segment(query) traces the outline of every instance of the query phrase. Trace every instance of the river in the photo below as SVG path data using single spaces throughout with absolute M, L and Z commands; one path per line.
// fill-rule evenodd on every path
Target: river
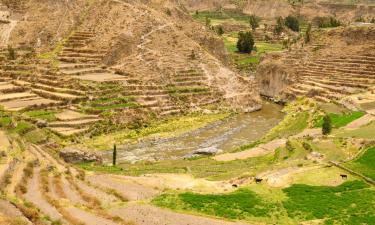
M 129 144 L 118 147 L 118 161 L 127 161 L 134 162 L 143 160 L 150 161 L 182 158 L 198 150 L 210 150 L 224 152 L 259 139 L 263 136 L 273 127 L 282 120 L 284 114 L 281 112 L 282 106 L 269 102 L 264 102 L 262 110 L 251 113 L 236 115 L 221 121 L 216 122 L 205 127 L 194 131 L 189 132 L 177 137 L 153 140 L 146 139 L 135 144 Z M 105 159 L 110 161 L 112 152 L 108 151 L 105 155 Z

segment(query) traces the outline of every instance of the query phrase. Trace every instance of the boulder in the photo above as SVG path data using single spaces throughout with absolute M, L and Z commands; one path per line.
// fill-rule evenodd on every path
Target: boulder
M 63 158 L 65 162 L 70 163 L 80 163 L 95 162 L 101 164 L 103 160 L 102 161 L 102 157 L 97 154 L 81 150 L 72 148 L 65 148 L 61 150 L 59 154 L 61 158 Z
M 202 156 L 210 156 L 218 154 L 219 153 L 223 151 L 215 146 L 210 146 L 212 147 L 207 147 L 198 149 L 190 153 L 183 158 L 192 158 Z

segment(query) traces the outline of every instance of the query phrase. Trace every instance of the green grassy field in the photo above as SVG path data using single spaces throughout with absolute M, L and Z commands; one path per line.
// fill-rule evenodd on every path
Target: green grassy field
M 346 165 L 355 171 L 360 173 L 374 180 L 375 180 L 375 146 L 371 148 L 370 148 L 362 155 L 357 159 L 354 161 L 346 163 L 348 164 Z
M 334 128 L 338 128 L 346 126 L 346 125 L 355 120 L 358 119 L 364 115 L 365 115 L 365 113 L 360 111 L 356 111 L 352 112 L 344 114 L 339 114 L 329 113 L 328 116 L 330 117 L 332 126 Z M 322 127 L 323 123 L 323 118 L 321 115 L 315 123 L 315 127 Z
M 27 116 L 32 118 L 37 119 L 45 120 L 49 122 L 57 120 L 57 118 L 55 116 L 56 113 L 58 113 L 58 111 L 42 110 L 34 110 L 32 111 L 28 111 L 24 113 Z
M 375 122 L 372 122 L 368 124 L 361 127 L 357 129 L 351 130 L 338 130 L 333 132 L 333 133 L 336 137 L 353 138 L 359 138 L 370 139 L 374 140 L 375 138 Z
M 210 19 L 212 25 L 216 25 L 221 24 L 227 21 L 230 21 L 240 23 L 245 25 L 249 25 L 249 15 L 246 15 L 241 13 L 226 11 L 228 12 L 220 11 L 203 11 L 199 12 L 196 12 L 192 14 L 193 19 L 194 19 L 200 22 L 205 23 L 206 21 L 206 17 Z
M 272 154 L 263 157 L 251 158 L 244 160 L 238 160 L 226 162 L 220 162 L 207 157 L 195 159 L 186 159 L 166 160 L 154 162 L 120 163 L 118 165 L 119 169 L 114 169 L 109 166 L 98 166 L 94 164 L 79 164 L 80 167 L 90 171 L 95 171 L 113 173 L 120 173 L 125 175 L 138 176 L 145 174 L 160 173 L 168 173 L 191 174 L 195 177 L 200 178 L 205 178 L 209 180 L 227 180 L 244 174 L 249 175 L 255 175 L 256 171 L 263 170 L 271 166 L 273 158 Z
M 247 220 L 256 217 L 261 217 L 265 218 L 270 217 L 273 212 L 277 210 L 277 205 L 267 202 L 261 198 L 254 192 L 248 189 L 240 189 L 231 193 L 218 195 L 212 194 L 199 194 L 188 192 L 189 193 L 171 194 L 164 194 L 154 199 L 152 203 L 160 207 L 164 207 L 182 211 L 195 211 L 201 213 L 234 220 Z
M 223 37 L 225 46 L 227 50 L 230 54 L 232 59 L 233 59 L 235 65 L 240 69 L 255 69 L 256 65 L 258 65 L 260 61 L 261 56 L 266 53 L 271 52 L 282 51 L 284 47 L 280 44 L 274 43 L 261 42 L 257 42 L 255 43 L 256 49 L 252 54 L 248 54 L 238 53 L 237 44 L 237 34 L 238 33 L 234 32 Z
M 368 224 L 374 224 L 375 218 L 374 214 L 375 210 L 373 206 L 375 199 L 375 190 L 365 183 L 361 181 L 356 180 L 354 181 L 349 181 L 338 186 L 313 186 L 302 184 L 295 184 L 290 187 L 282 189 L 270 188 L 260 185 L 262 191 L 254 186 L 237 190 L 233 192 L 224 194 L 200 194 L 188 192 L 182 193 L 171 192 L 160 195 L 151 202 L 160 207 L 164 207 L 179 211 L 190 211 L 235 220 L 245 220 L 251 222 L 264 222 L 272 224 L 298 224 L 302 221 L 317 220 L 321 220 L 325 224 L 349 224 L 353 225 Z
M 300 184 L 292 186 L 283 190 L 287 195 L 288 199 L 283 204 L 290 217 L 297 218 L 301 220 L 307 220 L 324 219 L 326 224 L 349 224 L 353 225 L 368 224 L 375 224 L 375 209 L 373 206 L 375 202 L 375 189 L 370 189 L 370 186 L 361 181 L 350 181 L 336 187 L 316 186 L 311 186 Z

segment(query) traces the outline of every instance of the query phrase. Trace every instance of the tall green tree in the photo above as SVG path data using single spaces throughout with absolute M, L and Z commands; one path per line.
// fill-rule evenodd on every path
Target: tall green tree
M 330 134 L 332 130 L 332 123 L 330 117 L 327 115 L 326 114 L 323 118 L 322 132 L 324 136 L 325 135 Z
M 311 31 L 312 27 L 311 23 L 309 23 L 306 31 L 305 39 L 305 43 L 309 43 L 311 40 Z
M 259 26 L 259 24 L 260 18 L 255 15 L 250 15 L 249 20 L 250 25 L 253 31 L 255 31 Z
M 112 158 L 113 162 L 113 166 L 116 166 L 117 160 L 117 148 L 116 144 L 114 144 L 113 151 L 113 160 Z
M 251 52 L 254 48 L 254 39 L 251 33 L 252 32 L 242 32 L 242 31 L 238 33 L 238 37 L 237 46 L 238 51 L 242 53 L 251 53 Z
M 299 21 L 297 17 L 291 16 L 289 16 L 285 18 L 285 26 L 286 26 L 293 31 L 298 32 L 300 31 L 299 25 Z
M 281 34 L 281 33 L 284 29 L 284 27 L 285 23 L 283 18 L 282 17 L 278 17 L 277 20 L 276 27 L 275 25 L 274 33 L 279 34 L 277 35 Z

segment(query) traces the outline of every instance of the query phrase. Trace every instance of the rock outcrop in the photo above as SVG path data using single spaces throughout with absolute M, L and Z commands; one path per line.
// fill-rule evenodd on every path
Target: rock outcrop
M 65 162 L 70 163 L 80 163 L 95 162 L 101 164 L 102 162 L 102 158 L 98 154 L 92 153 L 77 149 L 69 148 L 64 148 L 59 152 L 59 156 L 64 159 Z

